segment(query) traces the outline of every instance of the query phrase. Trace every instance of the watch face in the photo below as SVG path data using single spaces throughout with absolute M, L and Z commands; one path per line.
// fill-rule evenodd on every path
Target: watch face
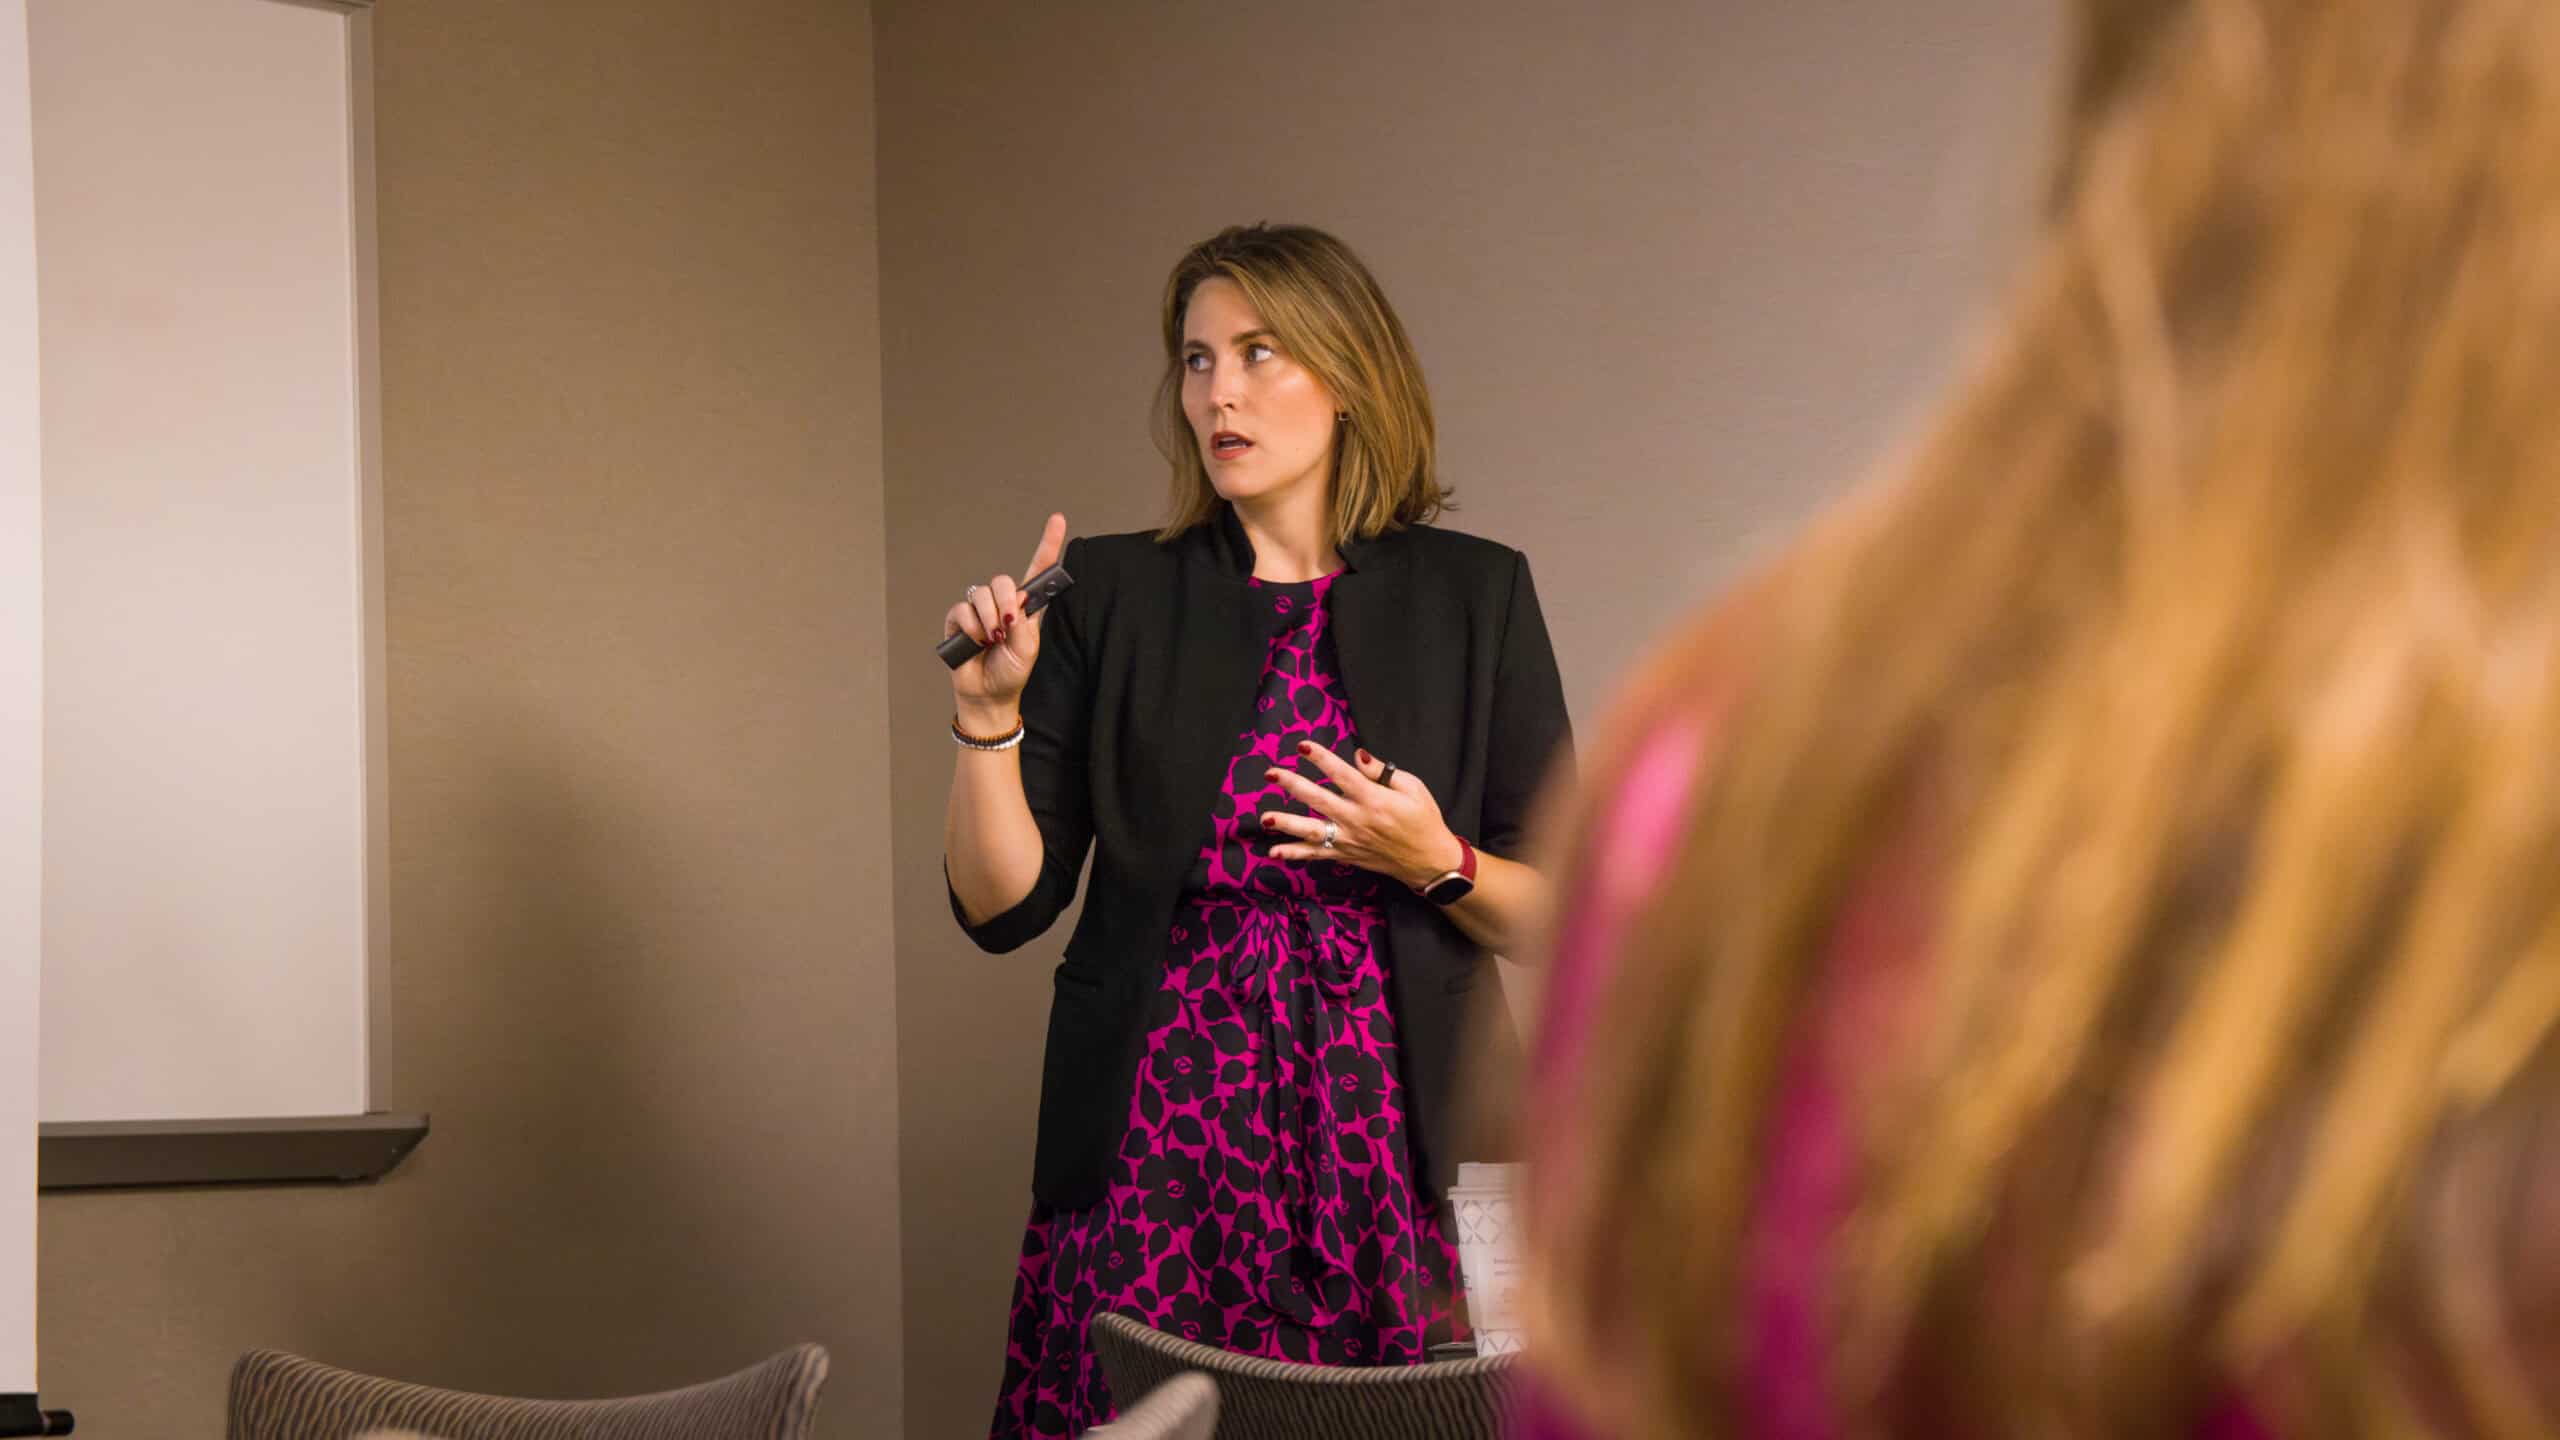
M 1429 887 L 1424 893 L 1426 898 L 1436 904 L 1446 906 L 1462 900 L 1472 893 L 1474 882 L 1462 876 L 1450 876 Z

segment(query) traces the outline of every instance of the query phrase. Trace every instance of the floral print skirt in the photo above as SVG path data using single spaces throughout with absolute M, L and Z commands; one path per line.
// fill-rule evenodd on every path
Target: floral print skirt
M 1357 744 L 1335 677 L 1322 581 L 1273 587 L 1275 633 L 1251 730 L 1239 735 L 1212 833 L 1170 931 L 1167 961 L 1151 1004 L 1116 1173 L 1102 1202 L 1078 1211 L 1033 1207 L 1015 1276 L 1004 1371 L 993 1436 L 1075 1436 L 1115 1414 L 1114 1399 L 1086 1341 L 1091 1317 L 1108 1310 L 1232 1352 L 1324 1365 L 1414 1364 L 1454 1333 L 1455 1252 L 1441 1213 L 1418 1200 L 1388 978 L 1379 878 L 1343 865 L 1295 865 L 1268 858 L 1258 815 L 1286 802 L 1265 771 L 1298 762 L 1295 745 L 1305 738 L 1347 755 Z

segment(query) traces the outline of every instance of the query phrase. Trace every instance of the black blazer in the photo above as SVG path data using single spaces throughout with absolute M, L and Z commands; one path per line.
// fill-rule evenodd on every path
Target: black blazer
M 1020 750 L 1026 796 L 1045 841 L 1043 870 L 1031 893 L 1013 909 L 972 926 L 954 895 L 953 914 L 983 950 L 1009 952 L 1042 935 L 1071 901 L 1089 849 L 1095 852 L 1090 894 L 1057 972 L 1044 1061 L 1033 1183 L 1035 1199 L 1065 1209 L 1101 1201 L 1124 1132 L 1148 1003 L 1161 980 L 1179 891 L 1205 841 L 1235 736 L 1247 729 L 1274 619 L 1249 588 L 1254 552 L 1231 507 L 1215 520 L 1162 545 L 1145 533 L 1076 539 L 1063 558 L 1075 582 L 1042 621 L 1042 653 L 1020 704 L 1028 734 Z M 1524 556 L 1504 545 L 1421 526 L 1340 548 L 1346 567 L 1329 592 L 1342 683 L 1362 742 L 1427 783 L 1454 830 L 1493 854 L 1518 859 L 1532 803 L 1551 765 L 1570 752 L 1569 724 L 1555 660 Z M 1434 1196 L 1454 1177 L 1455 1155 L 1456 1082 L 1472 991 L 1500 983 L 1489 957 L 1430 903 L 1390 885 L 1386 952 L 1420 1184 Z

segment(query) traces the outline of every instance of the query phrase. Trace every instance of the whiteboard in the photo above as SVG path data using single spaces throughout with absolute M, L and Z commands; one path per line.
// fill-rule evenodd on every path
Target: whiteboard
M 265 0 L 23 0 L 29 9 L 43 425 L 44 786 L 41 1119 L 49 1122 L 350 1115 L 370 1108 L 372 967 L 381 957 L 378 517 L 369 456 L 369 181 L 355 18 L 337 9 Z
M 35 251 L 25 0 L 0 0 L 0 1395 L 33 1395 L 37 1390 L 34 1321 L 36 1285 L 36 1060 L 40 873 L 41 539 Z

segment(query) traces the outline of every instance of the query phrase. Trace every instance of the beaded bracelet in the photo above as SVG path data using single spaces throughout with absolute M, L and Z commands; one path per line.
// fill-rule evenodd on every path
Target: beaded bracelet
M 1003 736 L 990 738 L 974 736 L 963 730 L 955 716 L 951 729 L 955 742 L 963 748 L 983 752 L 999 752 L 1013 749 L 1022 743 L 1027 732 L 1024 722 L 1019 719 L 1011 731 Z

